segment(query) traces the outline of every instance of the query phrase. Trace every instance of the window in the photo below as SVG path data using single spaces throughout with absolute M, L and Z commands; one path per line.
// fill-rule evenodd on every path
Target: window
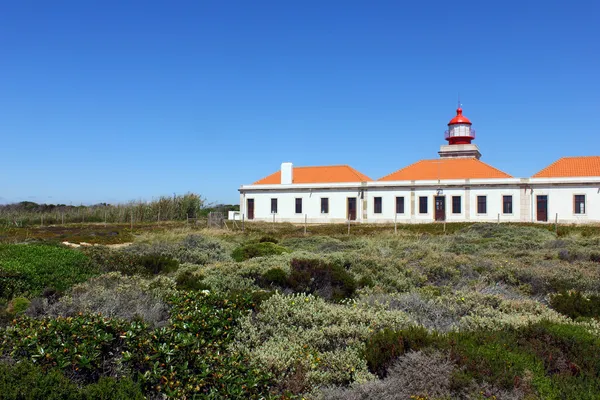
M 296 198 L 295 201 L 295 211 L 297 214 L 301 214 L 302 212 L 302 198 Z
M 404 214 L 404 197 L 396 197 L 396 213 L 399 214 Z
M 452 213 L 455 214 L 460 214 L 461 212 L 461 196 L 452 196 Z
M 503 213 L 506 214 L 512 214 L 513 210 L 512 197 L 511 195 L 507 195 L 503 196 Z
M 276 198 L 272 198 L 271 201 L 271 213 L 273 214 L 277 213 L 278 203 Z
M 585 195 L 574 195 L 574 213 L 577 214 L 585 214 Z
M 328 198 L 321 198 L 321 213 L 324 214 L 328 214 L 329 212 L 329 205 Z
M 382 213 L 382 197 L 374 197 L 374 213 L 378 214 Z
M 428 213 L 427 208 L 427 197 L 425 196 L 421 196 L 423 197 L 419 197 L 419 213 L 424 214 Z
M 477 196 L 477 213 L 480 214 L 486 214 L 487 212 L 487 200 L 486 196 Z

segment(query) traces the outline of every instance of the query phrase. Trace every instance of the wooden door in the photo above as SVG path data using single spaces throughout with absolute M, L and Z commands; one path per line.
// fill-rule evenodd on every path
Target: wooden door
M 548 220 L 548 196 L 546 195 L 539 195 L 535 198 L 537 198 L 537 221 L 544 221 L 544 222 Z
M 445 206 L 445 196 L 435 196 L 435 220 L 438 221 L 445 221 L 446 217 Z
M 355 198 L 348 198 L 347 201 L 347 215 L 349 220 L 356 220 L 357 216 L 357 199 Z
M 254 199 L 247 199 L 247 216 L 248 220 L 253 220 L 254 218 Z

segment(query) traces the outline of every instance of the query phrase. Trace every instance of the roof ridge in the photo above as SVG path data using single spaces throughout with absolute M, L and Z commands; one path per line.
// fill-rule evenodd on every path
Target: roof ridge
M 486 166 L 491 168 L 497 171 L 509 176 L 509 177 L 513 178 L 513 176 L 491 165 L 484 162 L 479 159 L 475 158 L 473 158 L 473 159 L 482 164 L 486 165 Z

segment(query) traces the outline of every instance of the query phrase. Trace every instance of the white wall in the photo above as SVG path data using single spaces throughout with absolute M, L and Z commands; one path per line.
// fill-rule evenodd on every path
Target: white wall
M 367 222 L 382 222 L 389 223 L 395 220 L 402 223 L 413 222 L 421 223 L 426 222 L 433 222 L 435 218 L 435 197 L 439 195 L 445 197 L 445 208 L 446 222 L 456 222 L 468 220 L 473 221 L 497 221 L 500 213 L 500 222 L 516 222 L 520 220 L 520 190 L 516 188 L 484 188 L 468 190 L 464 188 L 444 188 L 438 193 L 438 189 L 428 188 L 415 188 L 414 193 L 409 187 L 395 189 L 369 189 L 367 197 L 368 203 Z M 503 195 L 511 195 L 513 203 L 513 212 L 509 214 L 503 214 Z M 477 196 L 486 196 L 487 211 L 484 215 L 477 213 Z M 405 212 L 401 214 L 396 214 L 396 197 L 405 197 Z M 454 196 L 461 197 L 460 213 L 453 213 L 452 201 Z M 382 197 L 382 213 L 374 213 L 375 197 Z M 420 213 L 420 197 L 427 197 L 427 213 Z
M 534 187 L 531 196 L 531 207 L 533 211 L 532 216 L 534 222 L 537 222 L 537 205 L 536 203 L 538 195 L 548 195 L 548 222 L 554 223 L 558 213 L 558 221 L 565 223 L 579 223 L 600 222 L 600 188 L 587 187 L 583 186 L 563 187 Z M 585 214 L 575 214 L 574 205 L 574 195 L 585 195 Z
M 247 203 L 247 199 L 254 199 L 255 206 L 254 216 L 256 221 L 265 221 L 272 222 L 274 217 L 276 222 L 287 221 L 285 222 L 304 223 L 306 214 L 307 222 L 312 223 L 345 222 L 347 218 L 346 214 L 347 210 L 347 197 L 355 197 L 357 200 L 357 221 L 361 220 L 362 212 L 360 195 L 358 189 L 340 189 L 336 190 L 320 190 L 291 192 L 287 191 L 277 191 L 246 193 L 242 211 L 247 219 L 247 211 L 245 208 Z M 329 213 L 325 214 L 321 214 L 321 198 L 329 198 Z M 302 213 L 299 214 L 295 213 L 295 198 L 302 198 Z M 278 203 L 277 212 L 274 216 L 271 212 L 271 198 L 276 198 Z
M 347 199 L 354 196 L 357 200 L 357 221 L 369 223 L 391 223 L 395 220 L 400 223 L 425 223 L 434 221 L 435 209 L 434 198 L 437 194 L 437 188 L 429 186 L 424 187 L 401 185 L 394 187 L 384 187 L 373 182 L 364 186 L 337 188 L 315 188 L 311 190 L 302 186 L 293 191 L 279 190 L 275 188 L 263 189 L 241 188 L 241 211 L 247 220 L 246 199 L 255 199 L 255 220 L 273 222 L 271 211 L 271 198 L 278 198 L 278 211 L 275 215 L 275 222 L 285 222 L 303 223 L 306 214 L 308 223 L 338 223 L 347 221 Z M 463 187 L 457 185 L 443 188 L 440 194 L 446 198 L 446 221 L 451 222 L 469 221 L 476 222 L 496 222 L 500 216 L 500 222 L 536 222 L 536 195 L 548 195 L 548 222 L 553 222 L 557 213 L 559 222 L 572 223 L 600 222 L 600 184 L 596 187 L 591 187 L 591 183 L 566 183 L 561 187 L 559 183 L 525 182 L 518 184 L 513 180 L 502 185 L 488 186 L 482 183 L 472 183 Z M 586 195 L 585 214 L 574 214 L 574 194 L 582 194 Z M 512 214 L 503 214 L 503 195 L 512 195 Z M 486 196 L 486 213 L 480 215 L 477 211 L 477 196 Z M 452 196 L 461 196 L 461 211 L 458 215 L 452 212 Z M 405 209 L 403 214 L 396 214 L 396 196 L 403 196 L 405 200 Z M 321 197 L 329 197 L 329 214 L 321 214 Z M 419 212 L 419 199 L 422 195 L 427 197 L 427 213 L 423 214 Z M 374 214 L 374 197 L 382 197 L 382 213 Z M 295 214 L 295 198 L 303 198 L 302 214 Z M 365 218 L 363 218 L 363 200 L 360 193 L 364 188 Z

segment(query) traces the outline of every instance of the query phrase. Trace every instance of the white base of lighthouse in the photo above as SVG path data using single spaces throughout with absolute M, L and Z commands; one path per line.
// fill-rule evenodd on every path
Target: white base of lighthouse
M 441 158 L 473 158 L 480 159 L 481 155 L 477 145 L 473 144 L 455 144 L 453 145 L 442 145 L 438 153 Z

